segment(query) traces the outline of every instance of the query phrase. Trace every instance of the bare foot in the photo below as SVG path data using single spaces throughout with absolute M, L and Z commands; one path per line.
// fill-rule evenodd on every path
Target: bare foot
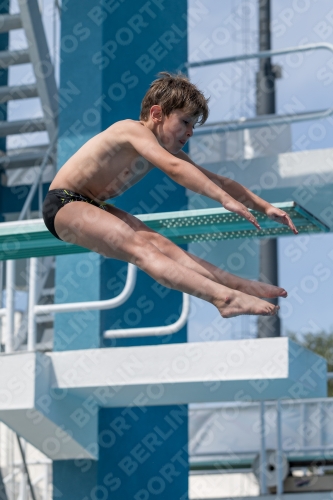
M 266 298 L 287 297 L 287 292 L 283 288 L 269 284 L 257 281 L 250 281 L 242 278 L 240 283 L 238 283 L 237 290 L 246 294 L 251 295 L 257 297 Z
M 213 302 L 218 309 L 223 318 L 229 318 L 241 315 L 255 315 L 272 316 L 276 314 L 279 308 L 279 307 L 258 298 L 238 291 L 231 290 L 226 298 L 220 298 Z

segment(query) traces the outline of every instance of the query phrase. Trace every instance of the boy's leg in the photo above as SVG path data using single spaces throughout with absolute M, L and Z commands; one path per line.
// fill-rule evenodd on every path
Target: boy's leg
M 191 254 L 180 248 L 169 240 L 155 231 L 151 229 L 135 217 L 122 210 L 110 206 L 109 211 L 127 223 L 138 233 L 155 245 L 160 251 L 173 260 L 185 266 L 210 279 L 227 287 L 253 296 L 265 298 L 286 297 L 287 293 L 283 288 L 261 282 L 244 279 L 227 272 L 200 258 Z
M 169 258 L 153 244 L 134 230 L 125 222 L 115 215 L 87 203 L 75 201 L 66 205 L 60 209 L 55 218 L 55 228 L 58 235 L 65 241 L 76 244 L 97 252 L 105 256 L 133 263 L 157 281 L 167 287 L 199 297 L 215 305 L 223 317 L 230 317 L 242 314 L 271 315 L 276 314 L 278 307 L 254 297 L 228 288 L 209 279 Z
M 171 247 L 166 250 L 165 255 L 166 255 L 181 264 L 192 269 L 206 277 L 229 288 L 240 291 L 247 294 L 262 298 L 266 298 L 287 297 L 287 292 L 283 288 L 266 283 L 245 279 L 223 270 L 204 260 L 180 248 L 175 245 L 176 249 Z

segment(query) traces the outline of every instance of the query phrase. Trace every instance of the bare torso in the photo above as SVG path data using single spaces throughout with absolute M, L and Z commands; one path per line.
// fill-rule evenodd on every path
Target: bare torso
M 103 201 L 118 196 L 142 179 L 154 166 L 137 153 L 134 147 L 124 139 L 126 125 L 133 120 L 125 120 L 116 123 L 104 131 L 95 136 L 82 146 L 61 168 L 50 185 L 50 189 L 69 189 L 97 201 Z M 139 127 L 143 125 L 139 122 L 135 122 Z

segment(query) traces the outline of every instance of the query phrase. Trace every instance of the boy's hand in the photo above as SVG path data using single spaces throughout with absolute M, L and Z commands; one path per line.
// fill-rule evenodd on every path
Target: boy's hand
M 266 215 L 271 219 L 279 223 L 286 225 L 292 230 L 294 234 L 298 234 L 298 232 L 295 226 L 287 213 L 271 205 L 265 210 Z
M 261 228 L 257 220 L 254 216 L 247 208 L 247 207 L 230 196 L 226 194 L 223 198 L 222 203 L 225 209 L 238 214 L 246 219 L 251 223 L 259 230 L 261 229 Z

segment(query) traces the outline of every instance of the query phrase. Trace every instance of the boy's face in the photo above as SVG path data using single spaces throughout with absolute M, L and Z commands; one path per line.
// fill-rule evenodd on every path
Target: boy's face
M 190 114 L 183 110 L 174 110 L 169 116 L 162 115 L 160 126 L 157 131 L 157 136 L 162 146 L 168 151 L 173 154 L 177 154 L 182 149 L 193 134 L 193 130 L 196 123 L 197 123 L 198 117 L 191 116 Z

